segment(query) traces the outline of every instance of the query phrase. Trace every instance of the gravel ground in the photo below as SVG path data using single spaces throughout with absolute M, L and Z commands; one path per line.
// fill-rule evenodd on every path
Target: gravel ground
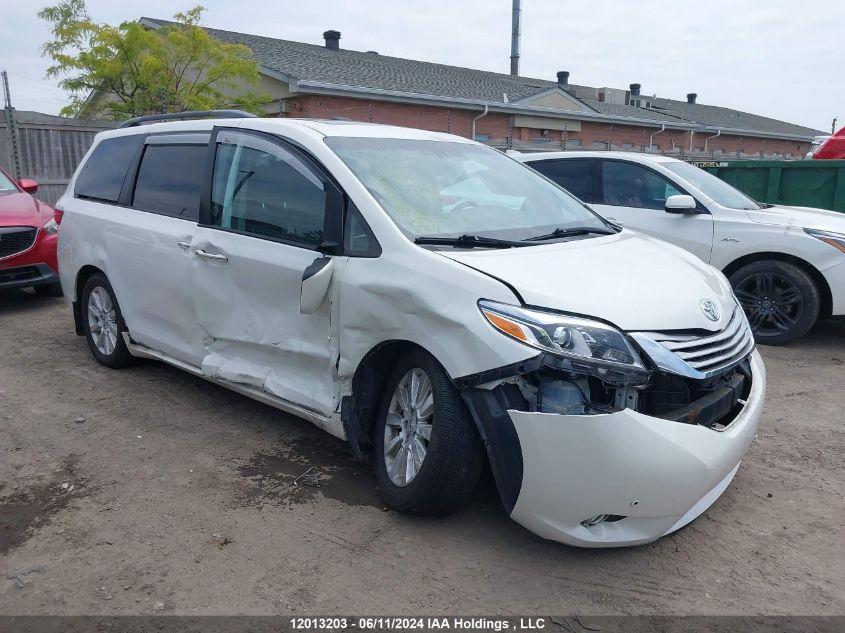
M 297 419 L 162 364 L 147 361 L 119 372 L 99 366 L 73 331 L 71 313 L 62 301 L 15 292 L 0 294 L 0 614 L 382 614 L 389 613 L 772 614 L 845 614 L 845 478 L 843 474 L 843 425 L 845 405 L 845 321 L 827 321 L 792 347 L 763 349 L 769 372 L 769 396 L 758 434 L 732 486 L 708 512 L 686 528 L 649 546 L 615 550 L 581 550 L 542 540 L 506 518 L 488 474 L 467 509 L 442 520 L 414 518 L 383 510 L 369 468 L 352 462 L 344 444 Z M 322 487 L 293 485 L 294 479 L 314 466 Z

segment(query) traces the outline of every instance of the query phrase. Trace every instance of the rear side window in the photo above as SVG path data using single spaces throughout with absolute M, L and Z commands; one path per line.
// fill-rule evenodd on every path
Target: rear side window
M 206 145 L 147 145 L 138 170 L 132 206 L 138 209 L 195 221 L 198 219 L 200 195 L 205 166 Z
M 143 135 L 132 135 L 103 140 L 95 148 L 83 167 L 75 183 L 74 196 L 88 198 L 108 202 L 117 202 L 130 164 L 137 150 L 143 141 Z
M 584 202 L 593 202 L 593 180 L 592 169 L 593 161 L 589 159 L 564 159 L 562 160 L 548 160 L 529 163 L 531 167 L 565 189 Z

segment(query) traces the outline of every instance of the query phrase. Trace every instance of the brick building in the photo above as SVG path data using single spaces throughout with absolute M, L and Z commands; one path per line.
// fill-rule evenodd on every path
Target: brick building
M 639 84 L 631 84 L 628 90 L 590 87 L 569 83 L 569 73 L 561 70 L 553 80 L 535 79 L 387 56 L 373 51 L 361 52 L 341 49 L 339 31 L 325 31 L 323 46 L 208 28 L 209 33 L 225 42 L 243 44 L 251 48 L 259 65 L 262 91 L 274 99 L 264 105 L 268 115 L 366 121 L 441 131 L 477 139 L 495 147 L 520 150 L 615 149 L 656 152 L 684 157 L 753 158 L 801 158 L 809 149 L 813 137 L 824 132 L 724 107 L 700 104 L 693 93 L 683 101 L 644 95 Z M 158 29 L 165 21 L 142 17 L 141 24 Z

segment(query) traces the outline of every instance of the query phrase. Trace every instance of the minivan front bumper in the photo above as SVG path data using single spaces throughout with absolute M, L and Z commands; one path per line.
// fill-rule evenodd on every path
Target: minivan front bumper
M 741 460 L 754 436 L 764 402 L 765 366 L 756 350 L 750 360 L 752 380 L 746 403 L 731 423 L 722 430 L 648 416 L 628 409 L 608 414 L 584 415 L 562 415 L 514 410 L 506 411 L 518 437 L 522 460 L 522 480 L 510 517 L 544 538 L 582 547 L 606 547 L 636 545 L 653 541 L 682 527 L 704 512 L 727 488 L 737 471 Z M 609 518 L 590 526 L 590 520 L 604 515 Z

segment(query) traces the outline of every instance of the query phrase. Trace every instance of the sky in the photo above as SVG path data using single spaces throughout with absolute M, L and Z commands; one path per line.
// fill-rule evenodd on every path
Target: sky
M 569 70 L 572 84 L 626 88 L 631 83 L 642 83 L 642 93 L 683 100 L 688 92 L 697 92 L 699 103 L 726 106 L 830 132 L 833 117 L 839 117 L 837 128 L 845 126 L 845 52 L 840 31 L 845 23 L 845 2 L 838 0 L 570 0 L 523 0 L 520 75 L 554 81 L 558 70 Z M 376 50 L 382 54 L 507 73 L 510 61 L 511 0 L 316 0 L 302 1 L 200 0 L 207 9 L 204 20 L 206 26 L 322 45 L 325 29 L 342 31 L 341 47 L 356 50 Z M 9 72 L 13 104 L 17 109 L 56 113 L 66 102 L 66 95 L 44 76 L 48 63 L 39 50 L 51 33 L 35 14 L 50 1 L 4 0 L 0 20 L 0 68 Z M 132 2 L 88 0 L 89 12 L 96 21 L 115 23 L 146 17 L 171 18 L 174 12 L 190 8 L 196 1 L 136 0 Z

